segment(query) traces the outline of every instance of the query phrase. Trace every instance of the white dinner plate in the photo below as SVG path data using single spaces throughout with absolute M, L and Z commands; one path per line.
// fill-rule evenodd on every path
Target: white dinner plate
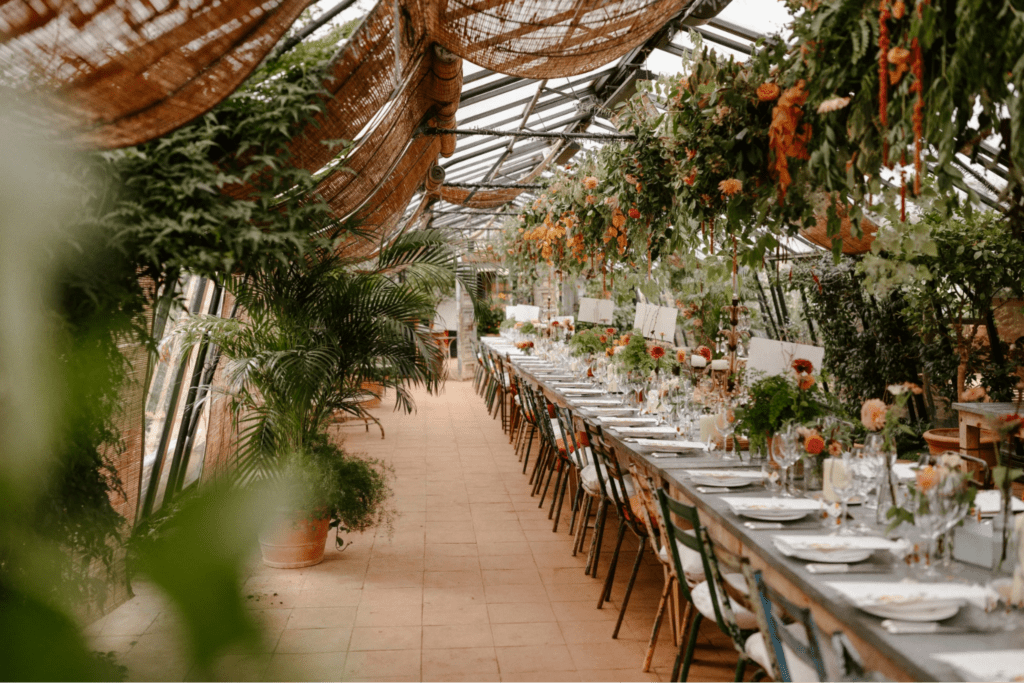
M 891 619 L 920 622 L 939 621 L 950 618 L 958 613 L 962 605 L 962 601 L 952 600 L 925 600 L 905 602 L 858 604 L 858 608 L 874 616 Z
M 730 488 L 736 488 L 758 483 L 758 480 L 748 477 L 735 477 L 729 478 L 725 477 L 711 476 L 692 475 L 690 479 L 694 484 L 708 486 L 714 486 Z
M 795 521 L 804 518 L 812 512 L 811 510 L 802 510 L 782 509 L 774 510 L 755 508 L 740 508 L 735 511 L 741 516 L 756 520 L 765 521 Z
M 859 549 L 853 548 L 826 550 L 803 548 L 789 548 L 785 550 L 778 548 L 785 554 L 800 559 L 812 562 L 849 564 L 861 562 L 868 559 L 874 551 L 870 549 Z

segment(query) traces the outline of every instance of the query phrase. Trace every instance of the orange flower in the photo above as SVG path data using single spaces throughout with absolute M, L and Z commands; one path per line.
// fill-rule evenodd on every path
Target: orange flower
M 742 190 L 743 186 L 742 181 L 735 178 L 731 178 L 726 180 L 721 181 L 718 186 L 723 195 L 730 196 L 737 194 Z
M 808 374 L 814 371 L 813 363 L 806 359 L 799 358 L 794 360 L 791 367 L 797 374 Z
M 599 340 L 602 344 L 607 343 L 607 336 L 605 335 L 600 335 Z
M 615 351 L 613 347 L 610 347 L 606 348 L 606 355 L 609 357 L 613 357 L 615 353 Z
M 906 4 L 901 0 L 897 0 L 892 6 L 891 11 L 893 18 L 898 20 L 904 18 L 906 11 Z
M 695 182 L 697 177 L 697 172 L 694 168 L 691 173 L 684 178 L 684 182 L 691 187 Z
M 918 489 L 923 492 L 934 488 L 938 483 L 939 477 L 938 472 L 932 465 L 927 465 L 917 470 L 916 475 L 916 481 Z
M 701 356 L 705 358 L 706 361 L 710 362 L 712 359 L 712 352 L 709 347 L 702 345 L 696 349 L 696 353 Z
M 588 194 L 585 199 L 585 203 L 592 205 L 596 203 L 596 198 L 593 194 Z
M 908 63 L 911 55 L 909 49 L 897 46 L 890 49 L 887 55 L 887 60 L 890 64 L 897 65 Z
M 816 382 L 815 378 L 810 375 L 804 375 L 806 376 L 801 376 L 798 382 L 798 388 L 804 391 L 808 390 L 813 387 Z
M 885 425 L 888 408 L 882 400 L 878 399 L 869 399 L 862 404 L 861 415 L 861 423 L 870 431 L 880 431 Z
M 824 439 L 820 435 L 814 434 L 806 439 L 804 446 L 807 453 L 813 455 L 819 455 L 826 446 Z
M 761 102 L 767 102 L 776 100 L 780 95 L 781 91 L 778 85 L 774 83 L 763 83 L 757 87 L 757 96 Z
M 614 335 L 617 330 L 613 327 L 609 327 L 605 329 L 607 335 Z
M 635 207 L 631 207 L 628 212 L 629 217 L 633 219 L 640 219 L 641 215 L 640 211 Z
M 828 448 L 829 454 L 833 457 L 839 457 L 842 453 L 842 444 L 839 442 L 834 440 L 829 443 Z
M 659 360 L 664 357 L 665 353 L 665 349 L 662 347 L 657 345 L 653 345 L 649 350 L 649 355 L 656 360 Z
M 598 184 L 598 179 L 593 176 L 586 176 L 583 181 L 584 186 L 589 190 L 592 190 L 596 188 Z
M 560 326 L 560 322 L 558 320 L 554 320 L 552 321 L 551 322 L 551 326 L 556 327 Z
M 676 354 L 676 358 L 677 362 L 682 363 L 686 363 L 688 356 L 686 349 L 677 349 Z

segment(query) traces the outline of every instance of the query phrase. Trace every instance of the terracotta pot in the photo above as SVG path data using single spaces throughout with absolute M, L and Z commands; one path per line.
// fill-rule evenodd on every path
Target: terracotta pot
M 941 428 L 925 431 L 923 437 L 928 445 L 930 454 L 937 455 L 947 451 L 960 452 L 959 428 Z M 994 446 L 997 437 L 992 431 L 982 429 L 981 434 L 979 452 L 967 454 L 979 458 L 987 462 L 990 468 L 995 467 L 997 463 Z M 972 473 L 979 468 L 978 464 L 967 462 L 968 468 Z
M 310 520 L 305 512 L 291 511 L 283 514 L 275 527 L 260 535 L 260 544 L 264 564 L 277 568 L 297 568 L 315 565 L 323 560 L 329 527 L 329 518 Z

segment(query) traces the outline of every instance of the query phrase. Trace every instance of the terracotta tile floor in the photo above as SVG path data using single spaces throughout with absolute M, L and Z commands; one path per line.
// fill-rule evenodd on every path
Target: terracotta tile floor
M 584 556 L 572 557 L 566 506 L 559 533 L 552 533 L 546 509 L 539 508 L 498 420 L 492 419 L 470 382 L 449 382 L 438 397 L 418 392 L 416 414 L 393 413 L 387 401 L 377 412 L 386 432 L 354 426 L 339 427 L 348 449 L 381 458 L 395 467 L 394 504 L 401 513 L 391 538 L 383 531 L 356 536 L 344 552 L 334 551 L 331 537 L 324 563 L 307 569 L 274 570 L 255 562 L 245 590 L 266 634 L 262 654 L 226 656 L 217 674 L 231 680 L 619 681 L 668 680 L 675 652 L 667 619 L 650 674 L 640 671 L 662 584 L 662 569 L 650 554 L 642 567 L 617 641 L 610 637 L 637 546 L 628 531 L 611 600 L 601 611 L 595 608 L 615 536 L 608 532 L 598 580 L 583 574 Z M 88 628 L 97 649 L 117 651 L 132 680 L 189 680 L 194 675 L 180 655 L 172 617 L 152 589 L 140 585 L 135 598 Z M 705 620 L 690 680 L 731 680 L 736 656 L 730 642 Z

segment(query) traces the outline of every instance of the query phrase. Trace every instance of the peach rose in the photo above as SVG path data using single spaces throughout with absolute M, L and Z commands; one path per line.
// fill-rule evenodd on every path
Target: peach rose
M 591 190 L 595 189 L 598 184 L 598 179 L 593 176 L 585 176 L 583 183 L 587 190 Z
M 885 425 L 888 408 L 882 400 L 878 399 L 869 399 L 862 404 L 861 415 L 861 423 L 870 431 L 880 431 Z

